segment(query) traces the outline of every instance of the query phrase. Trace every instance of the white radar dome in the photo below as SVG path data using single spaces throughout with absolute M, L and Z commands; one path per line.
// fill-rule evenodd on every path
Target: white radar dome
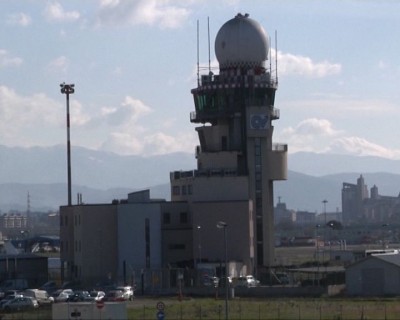
M 258 22 L 250 18 L 248 14 L 238 14 L 232 19 L 226 22 L 220 29 L 217 34 L 215 41 L 215 53 L 221 69 L 241 67 L 264 67 L 264 64 L 268 57 L 269 47 L 269 38 L 266 32 Z

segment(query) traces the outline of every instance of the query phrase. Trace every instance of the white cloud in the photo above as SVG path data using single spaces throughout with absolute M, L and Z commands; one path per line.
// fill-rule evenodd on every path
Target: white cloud
M 301 121 L 297 126 L 283 129 L 281 133 L 277 133 L 278 139 L 288 144 L 289 150 L 292 153 L 303 151 L 321 153 L 344 154 L 363 156 L 375 156 L 396 159 L 400 159 L 400 150 L 390 149 L 369 141 L 364 138 L 348 135 L 345 131 L 335 129 L 331 122 L 325 119 L 320 119 L 312 118 Z
M 43 94 L 35 94 L 31 96 L 20 96 L 13 90 L 5 86 L 0 86 L 0 133 L 1 139 L 5 144 L 16 145 L 39 145 L 38 141 L 32 141 L 29 133 L 31 130 L 38 131 L 38 127 L 42 129 L 47 126 L 56 127 L 60 126 L 65 123 L 62 113 L 62 109 L 60 104 L 55 102 L 47 97 Z
M 109 132 L 102 138 L 99 148 L 103 150 L 127 155 L 136 154 L 145 155 L 143 156 L 166 154 L 173 152 L 193 152 L 193 149 L 197 142 L 195 140 L 196 134 L 190 130 L 189 133 L 171 133 L 170 131 L 176 128 L 170 125 L 173 120 L 168 119 L 157 120 L 147 117 L 154 111 L 143 102 L 128 95 L 118 107 L 105 107 L 101 108 L 100 113 L 92 122 L 97 127 L 101 127 L 103 131 Z
M 18 57 L 14 57 L 10 56 L 8 52 L 6 50 L 2 49 L 0 49 L 0 68 L 3 67 L 17 66 L 21 65 L 23 61 L 22 59 Z
M 7 16 L 7 18 L 6 22 L 11 25 L 18 25 L 24 27 L 25 27 L 31 24 L 32 21 L 30 16 L 24 13 L 20 12 L 20 13 L 11 14 Z
M 331 63 L 327 61 L 319 62 L 314 62 L 311 58 L 298 55 L 295 55 L 278 51 L 278 71 L 279 75 L 298 75 L 310 77 L 319 78 L 339 74 L 342 69 L 342 65 L 335 63 Z M 273 61 L 275 57 L 276 52 L 273 48 L 271 51 Z
M 100 7 L 98 13 L 98 23 L 101 25 L 136 25 L 140 24 L 153 26 L 153 24 L 163 29 L 168 28 L 172 29 L 180 27 L 189 15 L 189 10 L 182 6 L 177 5 L 176 2 L 167 0 L 146 0 L 130 1 L 104 0 L 100 3 Z
M 60 56 L 53 60 L 48 63 L 47 68 L 49 71 L 54 72 L 59 72 L 57 71 L 65 72 L 67 71 L 69 63 L 68 59 L 64 56 Z
M 78 20 L 80 17 L 80 13 L 77 11 L 65 11 L 61 4 L 57 2 L 52 2 L 54 3 L 48 3 L 44 11 L 44 15 L 48 20 L 53 21 L 68 22 L 72 22 Z
M 195 147 L 199 142 L 194 139 L 196 135 L 191 133 L 183 134 L 179 134 L 178 136 L 174 136 L 161 132 L 156 132 L 158 133 L 151 134 L 145 137 L 144 142 L 145 143 L 144 150 L 145 154 L 150 155 L 155 155 L 166 154 L 176 152 L 184 152 L 188 153 L 193 152 Z
M 329 153 L 340 154 L 349 154 L 359 156 L 374 156 L 395 159 L 400 159 L 400 150 L 395 150 L 386 148 L 377 144 L 371 142 L 363 138 L 351 136 L 352 137 L 344 137 L 333 140 L 328 149 Z

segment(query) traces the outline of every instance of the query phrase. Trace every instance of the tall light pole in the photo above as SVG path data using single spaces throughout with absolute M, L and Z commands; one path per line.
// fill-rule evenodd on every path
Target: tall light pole
M 225 259 L 225 277 L 224 281 L 225 287 L 225 319 L 227 320 L 228 318 L 228 288 L 229 284 L 228 277 L 228 267 L 227 248 L 227 227 L 228 227 L 227 223 L 223 221 L 219 221 L 217 224 L 217 228 L 225 230 L 224 231 L 224 239 Z
M 198 234 L 198 253 L 199 255 L 197 267 L 198 267 L 198 264 L 201 263 L 202 258 L 201 255 L 201 227 L 200 225 L 197 226 Z
M 325 227 L 327 223 L 327 219 L 326 214 L 327 214 L 326 210 L 326 206 L 328 202 L 325 198 L 322 202 L 324 205 L 324 213 L 325 225 Z
M 62 94 L 66 94 L 66 114 L 67 136 L 67 159 L 68 181 L 68 206 L 72 206 L 71 184 L 71 158 L 70 137 L 70 123 L 69 102 L 69 95 L 74 93 L 74 84 L 65 84 L 65 82 L 61 83 L 63 84 L 60 84 Z

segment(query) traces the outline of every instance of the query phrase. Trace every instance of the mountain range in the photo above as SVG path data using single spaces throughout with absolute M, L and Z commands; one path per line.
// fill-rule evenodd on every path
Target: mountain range
M 341 190 L 343 182 L 356 183 L 357 178 L 362 174 L 369 188 L 376 184 L 381 195 L 398 196 L 400 189 L 400 161 L 374 157 L 364 157 L 344 155 L 322 154 L 301 152 L 288 155 L 288 180 L 274 182 L 275 204 L 279 201 L 286 203 L 288 209 L 322 212 L 324 199 L 328 201 L 326 207 L 328 212 L 341 211 Z M 78 147 L 73 147 L 71 152 L 72 184 L 72 195 L 82 194 L 83 203 L 109 203 L 114 199 L 125 199 L 128 193 L 143 189 L 150 189 L 152 198 L 170 199 L 169 173 L 173 171 L 196 169 L 195 154 L 179 153 L 148 157 L 136 156 L 126 156 Z M 0 146 L 0 211 L 4 213 L 12 210 L 27 211 L 29 201 L 30 211 L 54 211 L 67 202 L 67 179 L 66 150 L 65 146 L 23 148 Z

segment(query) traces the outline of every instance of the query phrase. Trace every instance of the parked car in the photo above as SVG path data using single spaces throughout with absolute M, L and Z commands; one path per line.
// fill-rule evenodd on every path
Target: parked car
M 67 299 L 67 302 L 81 302 L 86 300 L 90 295 L 88 291 L 80 290 L 76 290 L 72 294 L 71 293 Z
M 119 287 L 115 288 L 118 290 L 122 290 L 123 291 L 123 295 L 125 300 L 133 300 L 134 296 L 134 290 L 132 286 L 121 286 L 123 287 Z
M 1 282 L 0 287 L 0 299 L 4 297 L 5 296 L 5 292 L 9 290 L 24 290 L 28 288 L 28 283 L 26 279 L 8 279 Z
M 54 292 L 59 289 L 59 288 L 55 281 L 49 281 L 43 284 L 43 285 L 38 288 L 41 290 L 45 290 L 50 295 Z
M 219 283 L 219 278 L 215 276 L 211 276 L 207 275 L 203 277 L 203 285 L 207 286 L 211 286 L 218 287 Z
M 224 277 L 222 277 L 219 282 L 219 286 L 221 287 L 225 287 L 226 278 Z M 229 276 L 227 277 L 228 281 L 228 285 L 231 286 L 232 284 L 232 277 Z
M 34 299 L 30 297 L 27 297 L 23 296 L 21 297 L 17 297 L 11 300 L 9 300 L 4 304 L 2 305 L 2 309 L 6 312 L 16 311 L 29 310 L 35 309 L 39 307 L 39 306 L 38 302 Z
M 38 289 L 25 289 L 27 290 L 23 291 L 23 295 L 26 296 L 33 298 L 37 301 L 40 306 L 43 306 L 50 305 L 54 302 L 54 298 L 48 295 L 47 291 Z
M 247 283 L 249 287 L 254 287 L 258 286 L 260 282 L 258 281 L 260 280 L 255 279 L 254 276 L 250 275 L 247 275 L 246 277 Z
M 54 302 L 65 302 L 68 300 L 69 296 L 73 294 L 73 290 L 71 289 L 60 289 L 56 291 L 52 294 L 53 299 L 54 297 Z
M 3 305 L 9 301 L 14 299 L 18 297 L 23 297 L 23 295 L 21 294 L 9 294 L 11 295 L 6 295 L 0 302 L 0 309 L 1 309 Z
M 233 279 L 233 285 L 235 286 L 254 287 L 258 286 L 260 282 L 253 277 L 255 276 L 249 275 L 245 276 L 241 276 Z
M 122 290 L 111 290 L 107 292 L 104 298 L 105 301 L 124 301 L 126 300 L 124 296 L 124 294 Z
M 101 301 L 103 300 L 105 296 L 105 292 L 103 291 L 99 291 L 93 290 L 95 291 L 91 291 L 89 296 L 84 300 L 87 301 L 93 301 L 98 302 L 96 301 Z

